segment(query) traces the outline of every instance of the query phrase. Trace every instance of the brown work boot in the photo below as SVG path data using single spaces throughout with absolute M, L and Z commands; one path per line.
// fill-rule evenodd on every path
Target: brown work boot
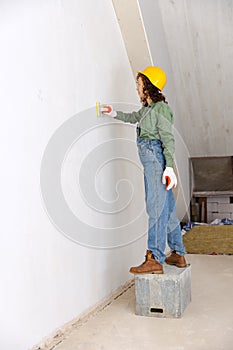
M 145 258 L 146 258 L 144 262 L 140 265 L 136 267 L 132 267 L 130 268 L 130 272 L 134 274 L 163 274 L 163 266 L 155 260 L 154 256 L 153 255 L 150 250 L 147 250 L 147 252 Z
M 182 256 L 178 254 L 174 251 L 172 251 L 171 255 L 166 258 L 165 261 L 167 264 L 171 265 L 175 265 L 176 267 L 183 268 L 187 266 L 187 264 L 184 256 Z

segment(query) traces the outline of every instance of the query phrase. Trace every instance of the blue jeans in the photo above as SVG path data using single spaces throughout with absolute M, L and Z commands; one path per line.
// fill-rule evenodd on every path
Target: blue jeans
M 149 140 L 138 137 L 137 140 L 138 151 L 141 162 L 144 168 L 144 180 L 145 190 L 146 210 L 149 217 L 148 226 L 148 248 L 153 254 L 156 260 L 161 264 L 163 264 L 165 257 L 166 239 L 171 250 L 175 251 L 182 256 L 185 255 L 185 248 L 183 244 L 180 223 L 176 215 L 176 208 L 175 199 L 172 190 L 167 191 L 165 186 L 162 182 L 162 177 L 165 166 L 165 161 L 161 141 L 157 140 Z

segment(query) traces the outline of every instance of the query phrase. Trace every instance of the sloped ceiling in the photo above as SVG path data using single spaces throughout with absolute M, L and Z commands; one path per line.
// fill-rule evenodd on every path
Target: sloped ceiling
M 210 156 L 233 156 L 233 31 L 233 0 L 227 0 L 138 0 L 141 10 L 153 62 L 167 65 L 169 60 L 168 75 L 168 82 L 173 81 L 173 90 L 169 93 L 176 96 L 177 109 L 180 113 L 176 117 L 180 119 L 182 126 L 182 136 L 188 148 L 191 157 Z M 157 33 L 163 31 L 159 38 Z

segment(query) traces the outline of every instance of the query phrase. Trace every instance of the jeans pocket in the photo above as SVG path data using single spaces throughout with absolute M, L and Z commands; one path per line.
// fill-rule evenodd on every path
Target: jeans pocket
M 138 145 L 138 152 L 140 157 L 146 157 L 152 155 L 153 155 L 153 150 L 151 150 L 151 149 L 147 144 L 143 143 L 139 144 Z

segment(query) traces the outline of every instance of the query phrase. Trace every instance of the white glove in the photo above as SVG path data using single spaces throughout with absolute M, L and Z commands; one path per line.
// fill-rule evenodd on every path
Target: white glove
M 116 117 L 117 113 L 118 112 L 114 111 L 112 106 L 110 105 L 105 105 L 101 106 L 101 113 L 105 114 L 106 115 L 112 117 Z
M 165 186 L 166 184 L 166 190 L 169 190 L 174 187 L 174 189 L 177 185 L 177 180 L 176 176 L 172 167 L 166 167 L 163 173 L 162 180 L 162 182 Z

